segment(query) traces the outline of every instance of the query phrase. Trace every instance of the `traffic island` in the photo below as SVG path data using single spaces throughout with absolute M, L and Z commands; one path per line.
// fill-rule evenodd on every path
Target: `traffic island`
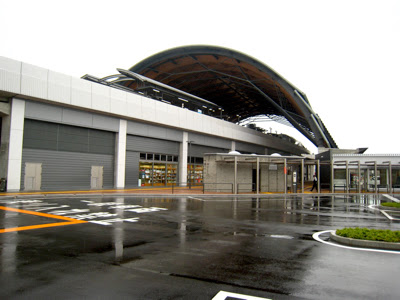
M 379 249 L 390 250 L 400 251 L 400 243 L 385 242 L 379 241 L 366 240 L 356 239 L 339 236 L 336 233 L 336 231 L 330 233 L 330 238 L 334 241 L 340 244 L 341 244 L 354 247 L 369 248 Z

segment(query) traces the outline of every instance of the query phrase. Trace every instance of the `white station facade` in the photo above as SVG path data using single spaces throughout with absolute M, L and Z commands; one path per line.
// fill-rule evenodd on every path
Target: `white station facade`
M 1 128 L 0 177 L 7 181 L 7 191 L 50 190 L 74 190 L 115 188 L 119 189 L 142 186 L 161 186 L 176 185 L 185 186 L 189 183 L 201 183 L 203 175 L 203 154 L 208 153 L 227 153 L 234 150 L 244 153 L 262 155 L 276 153 L 284 155 L 300 155 L 309 152 L 304 147 L 278 137 L 266 134 L 211 116 L 172 105 L 134 93 L 77 78 L 8 58 L 0 57 L 0 104 Z

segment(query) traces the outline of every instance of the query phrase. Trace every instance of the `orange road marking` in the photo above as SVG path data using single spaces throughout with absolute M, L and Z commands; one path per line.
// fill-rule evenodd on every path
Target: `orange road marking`
M 35 215 L 54 219 L 58 219 L 66 221 L 68 222 L 64 222 L 52 223 L 44 224 L 27 226 L 17 227 L 12 228 L 0 229 L 0 233 L 11 232 L 26 230 L 37 229 L 41 228 L 52 227 L 70 225 L 82 223 L 87 223 L 87 221 L 84 221 L 66 217 L 37 212 L 13 208 L 8 207 L 0 206 L 0 209 L 3 210 L 15 212 L 20 213 Z

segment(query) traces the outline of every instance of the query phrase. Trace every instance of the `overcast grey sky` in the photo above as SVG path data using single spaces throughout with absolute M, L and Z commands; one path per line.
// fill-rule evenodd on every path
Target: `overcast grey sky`
M 158 1 L 86 0 L 52 1 L 38 0 L 32 1 L 0 0 L 0 55 L 77 77 L 88 74 L 100 77 L 116 73 L 116 68 L 129 68 L 148 56 L 173 47 L 196 44 L 205 44 L 226 47 L 245 53 L 261 61 L 276 71 L 306 94 L 314 110 L 321 118 L 340 148 L 370 147 L 367 153 L 400 153 L 399 89 L 400 85 L 400 0 L 357 1 L 347 0 L 324 1 L 320 0 L 273 0 L 246 0 Z M 268 123 L 265 127 L 298 136 L 286 126 L 282 129 Z M 315 154 L 316 149 L 304 139 L 299 139 Z

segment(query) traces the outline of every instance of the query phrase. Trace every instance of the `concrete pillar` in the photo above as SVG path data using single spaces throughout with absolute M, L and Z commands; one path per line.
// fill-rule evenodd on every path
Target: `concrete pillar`
M 361 193 L 361 168 L 360 161 L 358 161 L 358 193 Z
M 387 162 L 389 163 L 389 177 L 388 175 L 389 181 L 389 194 L 392 194 L 392 168 L 391 161 Z
M 235 141 L 231 141 L 231 147 L 230 151 L 236 151 L 236 142 Z
M 234 181 L 233 185 L 234 183 L 233 192 L 235 194 L 237 194 L 238 190 L 237 189 L 237 182 L 238 184 L 237 176 L 238 178 L 237 173 L 238 173 L 237 166 L 238 162 L 238 158 L 235 154 L 234 163 Z
M 10 123 L 11 119 L 10 115 L 5 115 L 7 116 L 2 116 L 1 138 L 0 155 L 0 178 L 7 178 L 8 166 L 9 144 L 10 134 Z
M 283 171 L 284 175 L 284 194 L 287 194 L 287 160 L 288 159 L 284 158 L 284 173 Z
M 349 193 L 349 170 L 348 161 L 346 161 L 346 186 L 345 184 L 346 188 L 346 193 Z
M 375 160 L 374 165 L 374 169 L 375 175 L 374 173 L 375 181 L 375 193 L 378 193 L 377 180 L 377 163 Z
M 260 188 L 260 159 L 258 156 L 256 159 L 256 188 L 257 194 L 259 194 Z
M 182 142 L 180 143 L 179 156 L 179 185 L 182 186 L 187 186 L 187 168 L 188 160 L 187 162 L 188 152 L 188 132 L 183 132 L 182 138 Z
M 333 193 L 334 193 L 334 165 L 333 158 L 331 158 L 330 167 L 331 176 L 330 181 L 330 192 Z
M 301 190 L 303 195 L 304 193 L 304 159 L 302 159 L 301 162 L 301 175 L 300 173 L 301 179 Z
M 7 191 L 19 191 L 21 187 L 20 185 L 21 181 L 22 153 L 23 139 L 24 125 L 25 105 L 25 101 L 20 99 L 14 98 L 11 104 L 10 124 L 9 133 L 8 163 L 7 172 Z
M 119 131 L 116 136 L 116 140 L 115 163 L 115 187 L 121 189 L 125 187 L 125 180 L 126 158 L 126 151 L 127 129 L 127 120 L 120 120 L 119 127 Z
M 317 183 L 318 193 L 321 193 L 320 177 L 320 160 L 317 160 L 317 180 L 318 178 Z

